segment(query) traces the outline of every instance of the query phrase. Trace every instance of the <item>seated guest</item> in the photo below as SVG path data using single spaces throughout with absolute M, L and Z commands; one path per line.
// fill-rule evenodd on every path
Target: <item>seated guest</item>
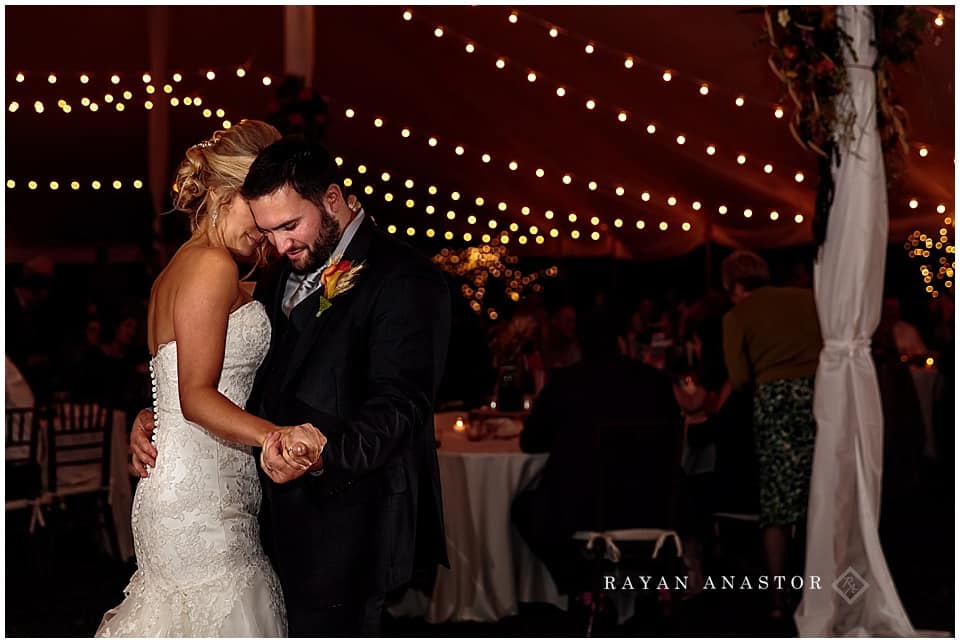
M 592 528 L 598 494 L 590 464 L 594 455 L 596 427 L 612 423 L 670 421 L 678 419 L 680 412 L 672 393 L 670 377 L 656 370 L 620 354 L 615 330 L 605 322 L 583 324 L 579 333 L 583 359 L 573 366 L 557 371 L 535 400 L 520 437 L 521 449 L 526 452 L 549 452 L 549 456 L 538 485 L 521 492 L 514 502 L 512 515 L 516 527 L 533 551 L 548 567 L 561 593 L 570 593 L 577 553 L 571 537 L 575 531 Z
M 550 315 L 544 335 L 540 352 L 543 362 L 543 367 L 549 372 L 572 365 L 581 359 L 581 348 L 577 340 L 577 311 L 572 305 L 564 303 L 553 308 Z
M 54 264 L 48 257 L 38 256 L 26 262 L 23 267 L 21 278 L 14 277 L 8 283 L 13 286 L 6 292 L 6 345 L 7 355 L 30 382 L 39 401 L 44 402 L 48 400 L 53 388 L 53 380 L 57 369 L 56 356 L 60 331 L 57 325 L 62 318 L 52 297 L 54 282 Z

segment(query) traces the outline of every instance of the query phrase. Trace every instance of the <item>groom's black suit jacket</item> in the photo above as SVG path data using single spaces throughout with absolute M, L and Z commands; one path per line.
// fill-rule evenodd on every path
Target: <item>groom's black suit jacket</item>
M 368 217 L 361 224 L 342 258 L 364 264 L 352 289 L 332 299 L 332 305 L 317 318 L 321 292 L 316 292 L 294 308 L 289 319 L 280 310 L 290 263 L 284 259 L 271 267 L 257 285 L 254 296 L 268 308 L 273 330 L 270 350 L 259 370 L 247 409 L 281 426 L 311 422 L 329 439 L 323 454 L 323 473 L 317 477 L 309 474 L 283 485 L 275 484 L 261 473 L 264 489 L 263 523 L 265 544 L 284 587 L 288 610 L 323 608 L 384 593 L 408 583 L 415 571 L 430 574 L 447 561 L 432 405 L 442 374 L 450 333 L 450 296 L 443 273 L 417 251 L 380 231 Z

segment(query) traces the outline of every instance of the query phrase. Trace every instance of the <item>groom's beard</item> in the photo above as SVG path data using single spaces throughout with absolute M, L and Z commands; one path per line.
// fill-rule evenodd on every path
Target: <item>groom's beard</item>
M 320 229 L 316 238 L 307 248 L 302 257 L 291 261 L 292 269 L 298 273 L 310 273 L 324 265 L 328 260 L 342 237 L 342 232 L 336 219 L 321 208 L 320 213 Z

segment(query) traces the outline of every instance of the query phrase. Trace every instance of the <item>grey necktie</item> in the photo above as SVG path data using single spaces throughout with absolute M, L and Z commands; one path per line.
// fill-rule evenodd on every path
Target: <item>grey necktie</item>
M 289 317 L 291 311 L 311 294 L 319 282 L 323 271 L 319 270 L 303 276 L 301 283 L 283 306 L 284 313 Z

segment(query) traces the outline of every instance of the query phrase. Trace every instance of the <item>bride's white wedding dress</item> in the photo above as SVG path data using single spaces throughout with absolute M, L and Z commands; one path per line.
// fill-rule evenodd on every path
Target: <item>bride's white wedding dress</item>
M 156 467 L 140 482 L 135 493 L 132 522 L 138 568 L 125 590 L 126 598 L 119 606 L 106 613 L 96 636 L 177 637 L 287 636 L 286 614 L 279 581 L 262 549 L 257 518 L 261 500 L 261 489 L 252 448 L 222 440 L 184 418 L 179 405 L 176 343 L 162 345 L 151 362 L 154 392 Z M 252 301 L 235 310 L 229 318 L 219 391 L 242 408 L 250 394 L 257 369 L 268 351 L 271 328 L 261 303 Z

